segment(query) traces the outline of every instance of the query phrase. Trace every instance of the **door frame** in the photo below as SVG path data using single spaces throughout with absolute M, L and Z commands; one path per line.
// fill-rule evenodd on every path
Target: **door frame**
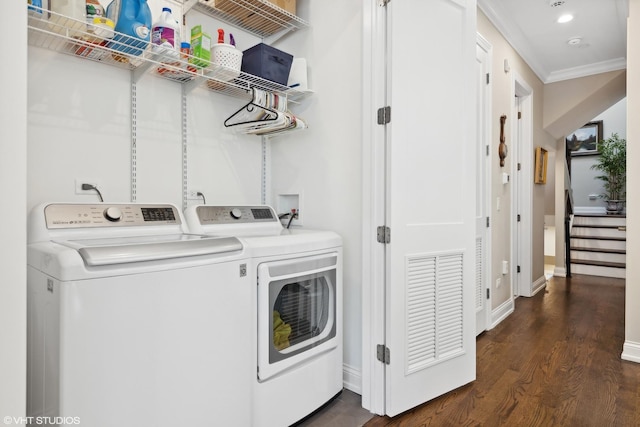
M 532 208 L 533 158 L 533 90 L 523 77 L 513 70 L 511 98 L 513 102 L 510 121 L 514 155 L 511 165 L 512 173 L 511 198 L 512 202 L 511 229 L 511 262 L 510 271 L 512 280 L 517 286 L 512 283 L 511 287 L 514 293 L 513 297 L 522 296 L 532 297 L 532 223 L 531 212 Z M 518 223 L 517 218 L 518 212 L 521 216 L 520 236 L 517 232 Z M 522 113 L 522 119 L 518 120 L 518 110 Z M 520 263 L 520 274 L 516 271 Z M 521 166 L 520 171 L 517 167 L 518 161 Z
M 386 127 L 377 125 L 377 109 L 387 104 L 386 86 L 377 83 L 387 81 L 386 68 L 386 8 L 378 6 L 376 0 L 363 1 L 363 61 L 362 94 L 363 115 L 362 132 L 363 136 L 362 165 L 362 220 L 362 387 L 361 392 L 363 408 L 379 415 L 385 415 L 385 374 L 384 365 L 377 360 L 376 345 L 385 343 L 385 275 L 385 245 L 377 243 L 376 227 L 385 224 L 386 198 L 385 175 Z
M 477 33 L 476 40 L 476 45 L 482 49 L 486 55 L 483 65 L 484 71 L 490 75 L 486 85 L 482 87 L 483 95 L 483 99 L 478 104 L 479 116 L 483 123 L 481 128 L 484 130 L 483 135 L 483 140 L 486 144 L 486 150 L 487 155 L 483 156 L 484 166 L 484 176 L 478 176 L 483 182 L 483 189 L 484 201 L 486 208 L 486 214 L 489 218 L 489 224 L 491 224 L 492 189 L 491 182 L 491 159 L 493 155 L 492 144 L 490 143 L 492 134 L 492 122 L 491 118 L 492 106 L 492 64 L 493 52 L 491 43 L 479 33 Z M 486 292 L 491 289 L 491 278 L 493 275 L 491 257 L 492 252 L 491 225 L 485 229 L 485 241 L 484 266 L 483 270 L 485 274 L 483 286 L 483 291 Z M 485 300 L 486 308 L 485 330 L 489 330 L 493 327 L 492 322 L 492 303 L 491 294 L 489 291 L 489 297 Z M 483 152 L 486 151 L 481 147 L 477 148 Z

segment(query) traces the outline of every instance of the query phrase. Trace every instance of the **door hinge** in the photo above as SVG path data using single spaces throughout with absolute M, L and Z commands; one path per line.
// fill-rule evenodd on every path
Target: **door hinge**
M 519 214 L 517 214 L 517 222 L 520 222 L 521 220 L 521 215 Z
M 517 170 L 520 171 L 521 169 L 521 163 L 517 163 Z
M 377 123 L 380 125 L 385 125 L 389 123 L 391 118 L 391 110 L 390 106 L 385 106 L 387 107 L 382 107 L 378 109 L 377 114 Z
M 520 273 L 521 272 L 521 268 L 518 264 L 517 269 L 517 273 Z
M 486 73 L 486 83 L 487 85 L 490 84 L 490 73 Z
M 486 156 L 489 156 L 490 154 L 490 146 L 488 145 L 486 145 Z
M 378 226 L 377 229 L 377 241 L 380 243 L 386 244 L 390 243 L 390 228 L 385 226 Z
M 384 345 L 377 345 L 377 359 L 382 362 L 386 364 L 390 364 L 390 349 Z
M 486 227 L 489 228 L 490 226 L 490 217 L 486 217 Z
M 486 290 L 486 299 L 490 299 L 490 290 L 488 287 Z
M 379 2 L 378 3 L 380 7 L 384 7 L 392 0 L 379 0 Z
M 517 117 L 519 119 L 523 118 L 522 117 L 522 113 L 519 111 L 518 110 Z

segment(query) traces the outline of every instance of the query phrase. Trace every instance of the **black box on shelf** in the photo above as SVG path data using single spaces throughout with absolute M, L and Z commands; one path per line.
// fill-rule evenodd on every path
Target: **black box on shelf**
M 263 43 L 259 43 L 243 52 L 241 71 L 268 80 L 287 86 L 287 84 L 293 58 L 293 56 Z

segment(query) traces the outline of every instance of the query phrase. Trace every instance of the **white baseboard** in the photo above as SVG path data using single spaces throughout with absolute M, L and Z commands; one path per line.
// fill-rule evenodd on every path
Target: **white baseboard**
M 621 357 L 623 360 L 632 361 L 630 362 L 640 363 L 640 343 L 628 341 L 625 341 L 623 348 L 623 351 Z
M 362 394 L 362 375 L 361 371 L 347 364 L 343 364 L 343 384 L 345 388 L 351 391 L 360 395 Z
M 576 206 L 572 209 L 574 210 L 574 215 L 602 215 L 606 214 L 606 208 L 604 207 L 584 207 Z
M 543 276 L 536 280 L 532 285 L 532 296 L 536 295 L 536 294 L 546 286 L 547 282 L 547 280 L 545 276 L 543 274 Z
M 505 319 L 512 313 L 514 312 L 515 307 L 513 299 L 509 299 L 502 304 L 497 308 L 491 312 L 491 324 L 489 329 L 492 329 Z
M 554 269 L 554 276 L 559 277 L 566 277 L 566 268 L 556 266 Z

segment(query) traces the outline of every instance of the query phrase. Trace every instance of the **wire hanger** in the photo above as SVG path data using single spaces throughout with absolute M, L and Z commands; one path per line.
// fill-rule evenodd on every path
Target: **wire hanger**
M 273 94 L 252 87 L 252 100 L 226 119 L 224 123 L 225 127 L 248 125 L 252 126 L 256 124 L 278 120 L 280 118 L 278 109 L 281 109 L 282 102 L 277 94 Z M 286 111 L 286 100 L 285 103 L 284 101 Z
M 266 136 L 296 129 L 306 129 L 307 125 L 304 121 L 287 110 L 287 98 L 275 93 L 268 92 L 260 89 L 252 88 L 252 100 L 229 117 L 224 123 L 225 127 L 233 127 L 236 131 L 250 134 Z

